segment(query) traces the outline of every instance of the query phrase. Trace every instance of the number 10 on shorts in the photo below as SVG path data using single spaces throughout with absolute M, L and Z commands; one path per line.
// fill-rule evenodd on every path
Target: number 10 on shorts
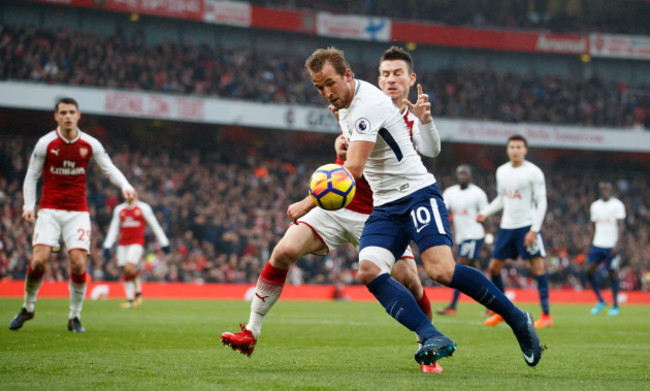
M 439 234 L 445 234 L 445 231 L 438 205 L 437 200 L 431 197 L 430 201 L 430 205 L 424 206 L 425 205 L 419 206 L 412 210 L 410 214 L 415 228 L 418 234 L 425 228 L 430 225 L 432 216 Z

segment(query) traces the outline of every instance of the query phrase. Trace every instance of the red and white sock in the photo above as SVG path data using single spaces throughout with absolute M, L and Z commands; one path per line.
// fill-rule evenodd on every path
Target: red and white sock
M 43 277 L 45 272 L 45 268 L 38 270 L 33 270 L 31 264 L 28 267 L 28 269 L 25 280 L 25 291 L 23 307 L 29 312 L 34 312 L 35 303 L 39 289 L 43 281 Z
M 252 332 L 253 336 L 257 339 L 261 332 L 261 327 L 265 317 L 280 296 L 284 287 L 288 271 L 275 268 L 268 262 L 267 262 L 258 279 L 255 293 L 252 300 L 250 317 L 246 328 Z
M 134 299 L 135 293 L 135 279 L 138 275 L 128 275 L 124 274 L 123 277 L 125 293 L 127 300 L 131 301 Z
M 423 291 L 422 297 L 418 300 L 417 299 L 417 303 L 420 309 L 424 312 L 427 317 L 427 318 L 432 319 L 432 311 L 430 302 L 425 291 L 423 287 L 422 291 Z
M 83 303 L 85 297 L 87 285 L 86 280 L 86 273 L 76 274 L 71 272 L 70 277 L 69 283 L 70 299 L 70 307 L 69 320 L 79 316 L 82 309 Z
M 430 302 L 425 290 L 423 288 L 423 293 L 421 298 L 417 301 L 417 303 L 420 309 L 424 312 L 427 317 L 427 318 L 432 319 L 432 311 Z M 416 338 L 418 342 L 419 347 L 422 348 L 422 342 L 416 332 Z

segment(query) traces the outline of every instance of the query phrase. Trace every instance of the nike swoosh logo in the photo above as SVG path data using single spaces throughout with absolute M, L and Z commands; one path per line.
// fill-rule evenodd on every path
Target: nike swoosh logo
M 431 224 L 426 224 L 416 229 L 417 234 L 418 233 L 423 229 L 429 225 Z
M 532 364 L 534 362 L 535 358 L 535 356 L 533 352 L 530 356 L 528 356 L 525 354 L 523 354 L 524 359 L 528 362 L 526 363 Z

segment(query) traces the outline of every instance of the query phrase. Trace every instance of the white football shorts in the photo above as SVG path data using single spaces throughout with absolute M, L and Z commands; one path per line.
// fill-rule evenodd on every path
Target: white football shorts
M 344 244 L 349 243 L 358 248 L 362 231 L 369 215 L 356 212 L 345 208 L 337 210 L 331 211 L 316 207 L 298 220 L 298 222 L 308 225 L 321 240 L 325 245 L 325 249 L 313 254 L 323 256 L 329 253 L 330 249 L 336 249 Z M 408 246 L 401 258 L 415 258 L 411 249 Z
M 139 244 L 134 244 L 122 246 L 118 245 L 117 250 L 117 263 L 118 267 L 122 267 L 129 263 L 137 265 L 142 257 L 144 250 L 143 246 Z
M 59 247 L 61 237 L 69 252 L 71 249 L 81 249 L 89 252 L 90 247 L 91 229 L 90 217 L 88 212 L 59 210 L 53 209 L 39 209 L 35 224 L 33 236 L 32 246 L 39 245 L 46 245 L 55 249 Z

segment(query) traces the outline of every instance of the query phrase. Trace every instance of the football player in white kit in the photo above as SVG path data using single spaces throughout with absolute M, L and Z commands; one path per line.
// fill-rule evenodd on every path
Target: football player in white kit
M 58 124 L 57 128 L 39 139 L 32 154 L 24 181 L 23 194 L 24 198 L 23 219 L 30 223 L 35 222 L 32 244 L 33 248 L 33 257 L 28 269 L 25 281 L 25 293 L 23 306 L 19 313 L 11 321 L 9 328 L 14 331 L 20 329 L 26 321 L 34 318 L 34 305 L 52 249 L 58 247 L 62 238 L 68 250 L 71 265 L 70 270 L 70 310 L 67 330 L 74 332 L 85 332 L 79 319 L 86 290 L 86 260 L 90 245 L 91 226 L 86 197 L 86 176 L 88 164 L 91 157 L 106 176 L 122 190 L 123 197 L 128 200 L 135 198 L 135 191 L 124 176 L 115 166 L 99 141 L 93 137 L 81 131 L 77 126 L 81 115 L 78 108 L 78 104 L 73 98 L 61 98 L 56 102 L 54 118 Z M 36 188 L 38 179 L 43 174 L 43 189 L 39 206 L 38 217 L 35 221 Z
M 118 241 L 117 254 L 117 265 L 122 270 L 122 274 L 127 302 L 121 304 L 121 308 L 132 308 L 140 306 L 142 302 L 141 280 L 138 273 L 138 265 L 142 257 L 144 250 L 146 225 L 150 226 L 160 245 L 163 253 L 170 254 L 169 240 L 158 222 L 150 205 L 136 198 L 117 205 L 114 210 L 112 219 L 103 245 L 104 249 L 104 257 L 107 262 L 110 258 L 110 250 L 116 240 Z
M 454 238 L 458 248 L 459 264 L 479 268 L 477 261 L 485 236 L 484 226 L 476 221 L 476 214 L 488 205 L 487 195 L 482 189 L 472 183 L 472 174 L 470 166 L 465 164 L 457 167 L 456 174 L 458 184 L 447 188 L 443 193 L 443 198 L 452 218 L 455 233 Z M 443 315 L 455 315 L 460 291 L 454 290 L 452 301 L 447 307 L 439 309 L 437 313 Z
M 542 310 L 542 314 L 535 324 L 535 328 L 552 327 L 553 323 L 550 313 L 548 279 L 545 269 L 544 259 L 546 255 L 542 239 L 541 228 L 547 207 L 545 179 L 542 171 L 535 165 L 525 159 L 527 152 L 527 141 L 522 135 L 511 135 L 506 144 L 509 161 L 498 168 L 496 172 L 497 196 L 487 207 L 480 211 L 476 218 L 477 222 L 484 222 L 487 217 L 501 210 L 503 213 L 497 239 L 494 246 L 489 267 L 493 281 L 502 292 L 504 288 L 501 273 L 506 259 L 516 259 L 519 255 L 522 259 L 529 260 L 531 269 L 536 279 Z M 504 320 L 498 313 L 483 322 L 488 326 L 493 326 Z
M 541 357 L 542 347 L 530 314 L 516 308 L 505 295 L 478 270 L 465 266 L 455 264 L 451 251 L 452 242 L 447 211 L 434 177 L 428 172 L 415 150 L 402 116 L 390 98 L 372 84 L 355 78 L 342 52 L 335 48 L 317 49 L 307 60 L 305 64 L 314 85 L 322 96 L 338 110 L 339 121 L 343 134 L 349 142 L 345 166 L 356 178 L 365 177 L 373 191 L 373 210 L 364 227 L 360 243 L 358 280 L 364 283 L 390 315 L 407 328 L 417 333 L 424 344 L 415 355 L 416 362 L 430 364 L 453 354 L 457 344 L 437 330 L 418 306 L 412 294 L 390 276 L 390 271 L 411 241 L 415 241 L 421 253 L 422 261 L 429 276 L 439 283 L 458 289 L 504 317 L 513 330 L 528 366 L 536 366 Z M 409 109 L 420 118 L 423 125 L 430 121 L 430 105 L 427 94 L 419 94 L 416 104 L 408 103 Z
M 587 276 L 599 302 L 591 310 L 592 316 L 599 313 L 605 308 L 606 304 L 600 293 L 597 269 L 603 261 L 610 277 L 613 299 L 613 305 L 608 311 L 608 315 L 616 317 L 619 313 L 617 297 L 619 288 L 618 272 L 620 255 L 619 248 L 620 238 L 624 230 L 624 220 L 626 216 L 625 206 L 620 200 L 612 196 L 613 187 L 610 182 L 601 182 L 599 185 L 600 199 L 592 203 L 590 207 L 590 215 L 592 231 L 592 246 L 589 252 Z
M 336 248 L 346 243 L 351 243 L 357 248 L 365 222 L 372 209 L 372 193 L 365 179 L 357 178 L 357 188 L 355 196 L 350 205 L 343 209 L 335 211 L 329 211 L 316 207 L 309 197 L 289 206 L 287 214 L 296 223 L 291 225 L 280 242 L 274 249 L 258 280 L 255 294 L 252 300 L 249 322 L 237 333 L 223 332 L 221 339 L 223 344 L 229 346 L 243 354 L 251 355 L 259 337 L 263 320 L 279 297 L 285 283 L 287 271 L 291 265 L 307 254 L 326 255 L 331 248 Z M 401 100 L 408 97 L 408 89 L 413 83 L 404 87 L 403 83 L 397 83 L 402 87 L 395 99 L 405 107 L 404 120 L 413 131 L 412 141 L 423 156 L 436 157 L 440 151 L 440 139 L 435 125 L 432 120 L 421 130 L 418 125 L 420 120 L 406 109 L 406 104 Z M 421 285 L 412 251 L 407 247 L 391 272 L 395 279 L 408 288 L 420 308 L 430 321 L 432 317 L 430 302 Z M 339 136 L 335 143 L 338 164 L 343 164 L 346 158 L 348 144 L 344 136 Z M 443 372 L 438 363 L 421 364 L 420 367 L 423 372 Z M 409 55 L 404 52 L 410 61 L 410 69 L 400 60 L 402 68 L 411 70 L 408 75 L 416 76 L 412 73 L 412 62 Z M 337 108 L 330 107 L 336 117 Z M 386 63 L 382 57 L 380 68 Z M 396 48 L 391 48 L 385 53 L 390 53 Z M 390 85 L 395 84 L 392 75 Z

